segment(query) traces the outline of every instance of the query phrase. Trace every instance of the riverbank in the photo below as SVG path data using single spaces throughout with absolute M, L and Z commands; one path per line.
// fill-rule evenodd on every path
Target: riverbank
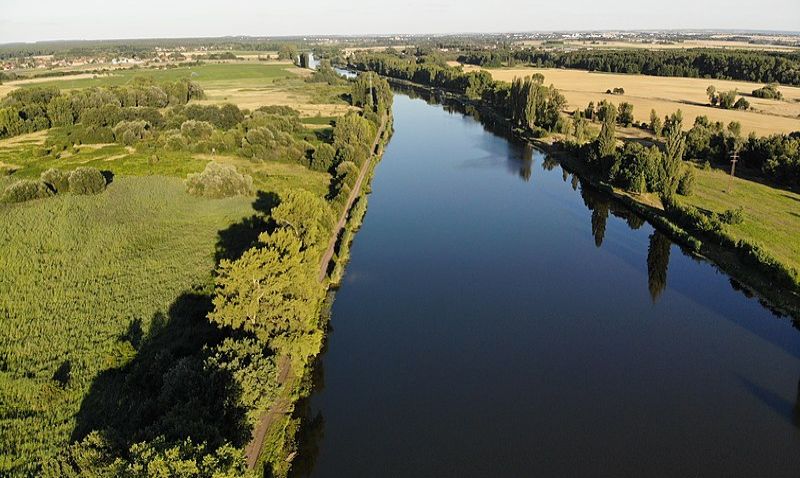
M 262 416 L 246 449 L 248 469 L 260 469 L 269 467 L 268 476 L 287 477 L 298 450 L 297 435 L 300 429 L 301 419 L 296 412 L 298 403 L 309 397 L 313 389 L 312 378 L 317 358 L 323 349 L 330 318 L 330 313 L 336 291 L 343 277 L 345 267 L 349 259 L 350 247 L 355 234 L 362 224 L 367 208 L 367 198 L 375 168 L 382 157 L 383 151 L 391 138 L 392 122 L 391 111 L 383 120 L 377 131 L 370 158 L 364 163 L 357 182 L 346 202 L 339 220 L 331 234 L 329 247 L 324 254 L 320 266 L 319 282 L 324 282 L 328 291 L 326 301 L 319 318 L 320 325 L 324 332 L 322 340 L 308 355 L 301 373 L 296 375 L 291 373 L 291 367 L 287 362 L 278 368 L 282 392 L 270 408 Z
M 491 107 L 457 92 L 428 86 L 386 76 L 391 85 L 408 88 L 433 95 L 437 100 L 454 102 L 464 107 L 474 108 L 480 113 L 481 121 L 501 125 L 516 139 L 530 143 L 560 162 L 568 172 L 575 174 L 594 189 L 605 193 L 646 219 L 655 227 L 694 254 L 713 263 L 736 282 L 735 286 L 746 294 L 759 297 L 764 304 L 777 313 L 791 316 L 796 325 L 800 326 L 800 291 L 781 285 L 775 279 L 774 268 L 756 260 L 745 262 L 741 257 L 747 254 L 747 246 L 719 233 L 713 238 L 706 233 L 681 227 L 674 218 L 667 215 L 659 199 L 646 194 L 633 194 L 600 180 L 590 173 L 584 162 L 573 153 L 562 148 L 555 137 L 538 138 L 527 132 L 511 128 L 508 119 Z

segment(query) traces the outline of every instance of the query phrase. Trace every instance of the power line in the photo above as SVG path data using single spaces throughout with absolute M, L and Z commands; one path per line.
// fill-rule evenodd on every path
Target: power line
M 729 195 L 732 191 L 733 186 L 733 182 L 735 175 L 735 168 L 739 158 L 738 152 L 734 151 L 731 155 L 731 166 L 729 184 L 728 191 Z

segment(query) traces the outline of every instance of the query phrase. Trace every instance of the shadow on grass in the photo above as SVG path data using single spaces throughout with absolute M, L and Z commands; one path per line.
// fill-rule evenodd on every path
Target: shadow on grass
M 264 232 L 271 232 L 274 228 L 269 219 L 272 209 L 280 203 L 280 199 L 276 193 L 259 191 L 252 207 L 257 213 L 218 232 L 218 239 L 215 250 L 215 260 L 217 264 L 224 259 L 232 261 L 238 259 L 243 253 L 257 244 L 259 235 Z
M 198 292 L 185 292 L 174 301 L 167 313 L 154 315 L 148 333 L 142 337 L 138 352 L 132 360 L 123 366 L 105 371 L 95 379 L 81 405 L 71 440 L 78 441 L 94 430 L 103 431 L 114 446 L 123 451 L 135 443 L 163 436 L 169 441 L 180 441 L 191 438 L 194 443 L 206 442 L 212 450 L 226 442 L 242 447 L 250 437 L 251 430 L 246 420 L 246 411 L 240 404 L 241 391 L 230 371 L 210 365 L 206 360 L 210 349 L 221 340 L 223 332 L 207 321 L 206 316 L 211 309 L 211 295 Z M 133 324 L 120 340 L 129 340 L 142 325 Z

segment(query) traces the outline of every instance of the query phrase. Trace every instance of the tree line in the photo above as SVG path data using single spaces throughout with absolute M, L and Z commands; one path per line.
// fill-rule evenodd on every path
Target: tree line
M 571 51 L 557 51 L 537 49 L 521 49 L 519 50 L 474 51 L 464 53 L 457 58 L 459 62 L 489 67 L 496 67 L 505 64 L 523 63 L 541 67 L 578 69 L 592 71 L 683 77 L 727 79 L 768 83 L 774 82 L 796 86 L 800 85 L 800 52 L 778 52 L 750 50 L 682 49 L 648 50 L 644 49 L 598 50 L 583 49 Z
M 181 80 L 156 84 L 148 79 L 137 79 L 132 85 L 82 90 L 71 93 L 62 93 L 57 87 L 40 87 L 22 88 L 14 90 L 0 103 L 0 138 L 14 136 L 55 127 L 65 127 L 80 123 L 109 127 L 114 126 L 123 112 L 137 116 L 132 108 L 146 108 L 155 109 L 183 105 L 194 99 L 204 98 L 203 89 L 196 83 L 189 80 Z M 152 110 L 142 110 L 143 114 L 152 115 Z

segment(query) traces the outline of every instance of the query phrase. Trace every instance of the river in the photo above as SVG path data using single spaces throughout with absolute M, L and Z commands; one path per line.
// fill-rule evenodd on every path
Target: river
M 714 265 L 690 256 L 636 216 L 585 186 L 540 152 L 491 132 L 472 117 L 397 93 L 394 106 L 395 133 L 375 173 L 366 219 L 354 242 L 345 280 L 334 301 L 329 339 L 318 371 L 317 388 L 308 405 L 295 475 L 319 477 L 720 476 L 797 476 L 800 471 L 800 335 L 789 318 L 779 317 L 744 292 Z

